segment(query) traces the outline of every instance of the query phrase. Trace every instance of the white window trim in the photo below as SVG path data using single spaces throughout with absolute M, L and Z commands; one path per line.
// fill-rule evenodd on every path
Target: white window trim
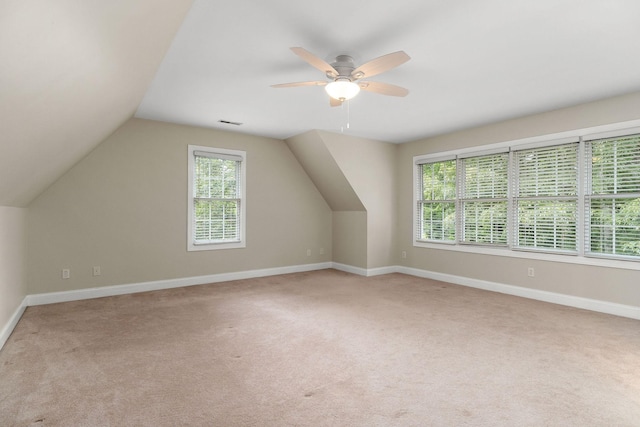
M 560 144 L 580 140 L 580 151 L 583 150 L 584 141 L 628 134 L 640 133 L 640 119 L 626 122 L 617 123 L 569 131 L 483 145 L 460 149 L 414 156 L 412 160 L 413 177 L 412 186 L 413 199 L 411 208 L 413 221 L 412 232 L 413 247 L 460 252 L 529 259 L 566 263 L 606 267 L 640 271 L 640 261 L 634 259 L 626 260 L 622 258 L 611 259 L 604 256 L 586 256 L 582 239 L 578 232 L 578 254 L 557 254 L 509 247 L 505 248 L 500 248 L 478 245 L 471 245 L 452 242 L 421 241 L 417 239 L 418 225 L 417 211 L 416 207 L 418 200 L 416 188 L 419 177 L 417 165 L 481 153 L 502 149 L 513 150 Z M 585 207 L 580 205 L 584 200 L 584 175 L 579 161 L 578 171 L 579 207 L 583 213 Z M 579 221 L 576 226 L 584 227 Z
M 187 223 L 187 251 L 195 251 L 246 248 L 246 173 L 247 163 L 245 151 L 234 150 L 202 146 L 188 145 L 188 181 L 187 204 L 188 208 Z M 194 205 L 193 201 L 194 189 L 193 174 L 194 176 L 195 161 L 194 152 L 197 151 L 207 153 L 213 156 L 219 155 L 224 158 L 226 156 L 229 158 L 241 158 L 239 198 L 240 198 L 240 218 L 239 241 L 235 242 L 231 242 L 204 244 L 194 244 L 193 239 L 193 225 Z

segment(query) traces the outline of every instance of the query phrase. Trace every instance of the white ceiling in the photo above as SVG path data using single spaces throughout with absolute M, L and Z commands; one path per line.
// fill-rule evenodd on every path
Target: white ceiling
M 466 0 L 393 0 L 343 1 L 240 0 L 226 1 L 196 0 L 136 113 L 137 117 L 233 130 L 283 139 L 313 129 L 341 131 L 349 121 L 348 134 L 391 142 L 405 142 L 453 130 L 558 108 L 640 89 L 639 19 L 640 2 L 636 0 Z M 331 63 L 337 54 L 351 54 L 358 64 L 401 49 L 413 57 L 408 63 L 371 79 L 400 85 L 411 90 L 407 98 L 396 98 L 363 92 L 345 108 L 330 108 L 322 87 L 273 89 L 270 84 L 323 79 L 323 74 L 300 59 L 288 49 L 300 45 Z M 243 122 L 239 128 L 221 124 L 218 120 Z
M 0 206 L 25 206 L 131 116 L 286 138 L 313 129 L 339 131 L 349 122 L 348 134 L 391 142 L 404 142 L 458 129 L 640 90 L 640 50 L 639 0 L 395 0 L 326 0 L 313 2 L 286 0 L 32 0 L 26 1 L 0 0 Z M 351 102 L 349 108 L 331 108 L 321 87 L 274 89 L 269 85 L 285 82 L 322 79 L 322 74 L 288 50 L 299 45 L 330 62 L 338 54 L 351 54 L 359 64 L 388 53 L 403 49 L 413 58 L 408 63 L 371 79 L 409 88 L 409 97 L 395 98 L 363 92 Z M 221 125 L 218 120 L 239 121 L 243 126 Z

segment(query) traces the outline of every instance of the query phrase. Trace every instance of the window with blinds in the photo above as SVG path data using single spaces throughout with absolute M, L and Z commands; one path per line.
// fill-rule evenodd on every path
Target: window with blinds
M 500 245 L 507 245 L 508 169 L 508 152 L 464 158 L 460 159 L 461 169 L 461 187 L 460 191 L 461 211 L 461 243 Z
M 428 246 L 430 242 L 472 246 L 480 246 L 578 256 L 640 261 L 640 130 L 636 128 L 582 136 L 568 136 L 555 140 L 502 144 L 482 150 L 452 152 L 415 157 L 415 246 Z
M 427 240 L 455 242 L 456 233 L 456 160 L 447 160 L 417 165 L 419 181 L 417 200 L 417 213 L 418 223 L 416 228 L 418 240 L 429 241 Z
M 577 253 L 577 244 L 576 225 L 578 209 L 578 154 L 579 144 L 574 143 L 523 150 L 514 152 L 514 193 L 515 239 L 514 246 L 522 249 L 567 251 L 573 253 Z
M 189 214 L 190 223 L 189 232 L 189 250 L 218 249 L 234 247 L 243 247 L 243 229 L 244 209 L 243 194 L 245 153 L 238 151 L 189 146 L 190 189 Z
M 587 253 L 604 256 L 640 256 L 640 134 L 621 136 L 586 141 L 586 185 L 585 210 L 586 238 L 585 244 Z

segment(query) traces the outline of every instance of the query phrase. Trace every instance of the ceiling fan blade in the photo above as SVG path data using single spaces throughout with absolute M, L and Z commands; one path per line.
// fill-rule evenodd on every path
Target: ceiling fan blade
M 324 73 L 330 77 L 337 77 L 339 73 L 335 69 L 334 67 L 329 64 L 325 61 L 311 53 L 305 49 L 301 47 L 291 47 L 290 49 L 297 55 L 314 67 Z
M 341 106 L 342 105 L 342 101 L 336 99 L 331 97 L 329 97 L 330 101 L 330 106 L 333 107 Z
M 384 95 L 401 97 L 408 96 L 409 90 L 405 88 L 391 84 L 378 82 L 360 81 L 358 84 L 362 90 L 376 93 Z
M 389 70 L 398 66 L 408 61 L 411 58 L 403 51 L 400 51 L 388 54 L 372 60 L 356 68 L 350 75 L 355 79 L 368 78 Z
M 292 87 L 313 86 L 324 86 L 328 83 L 325 81 L 306 81 L 304 82 L 296 82 L 279 84 L 271 85 L 271 87 L 278 88 Z

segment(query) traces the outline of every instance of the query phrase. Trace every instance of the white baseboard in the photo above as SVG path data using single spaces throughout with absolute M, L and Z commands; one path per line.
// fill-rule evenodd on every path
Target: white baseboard
M 0 350 L 1 350 L 16 326 L 18 322 L 22 316 L 27 307 L 27 298 L 26 296 L 10 318 L 6 325 L 5 324 L 0 333 Z
M 27 295 L 0 333 L 0 348 L 1 350 L 27 307 L 32 306 L 143 292 L 157 290 L 254 278 L 332 268 L 342 271 L 367 277 L 393 273 L 400 273 L 491 291 L 538 300 L 568 306 L 640 320 L 640 307 L 626 305 L 510 285 L 401 266 L 391 266 L 372 269 L 368 269 L 337 263 L 328 262 L 322 263 L 254 270 L 138 283 L 50 293 Z
M 621 304 L 575 296 L 498 283 L 441 273 L 417 269 L 408 267 L 396 266 L 397 272 L 425 278 L 491 291 L 537 300 L 583 309 L 640 320 L 640 307 Z
M 396 266 L 383 267 L 371 269 L 369 269 L 333 262 L 331 268 L 342 271 L 363 276 L 368 277 L 381 275 L 393 273 L 397 272 L 398 267 Z
M 368 274 L 367 275 L 368 270 L 364 268 L 338 263 L 333 262 L 331 266 L 331 268 L 341 271 L 350 273 L 362 276 L 367 276 Z
M 465 277 L 400 266 L 394 266 L 372 269 L 366 269 L 337 263 L 333 263 L 333 268 L 343 271 L 367 277 L 393 273 L 401 273 L 475 288 L 537 300 L 577 308 L 640 320 L 640 307 L 621 304 L 540 290 L 518 286 L 504 284 Z
M 245 271 L 199 276 L 120 285 L 93 288 L 69 291 L 37 294 L 27 296 L 27 305 L 31 306 L 80 300 L 135 293 L 205 284 L 262 277 L 332 268 L 332 262 L 311 264 Z

